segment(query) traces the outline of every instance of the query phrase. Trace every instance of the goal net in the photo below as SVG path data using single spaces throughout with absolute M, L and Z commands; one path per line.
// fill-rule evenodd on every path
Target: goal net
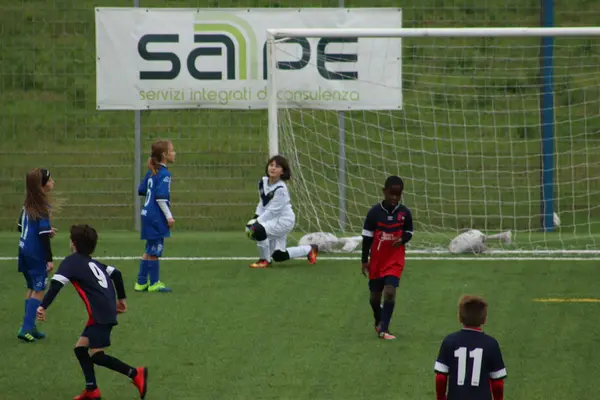
M 308 30 L 269 30 L 277 35 L 271 46 L 271 66 L 280 63 L 269 76 L 270 89 L 279 94 L 270 98 L 270 150 L 288 156 L 294 173 L 291 189 L 300 232 L 323 232 L 360 234 L 367 210 L 382 199 L 381 189 L 387 175 L 398 174 L 405 182 L 403 201 L 413 212 L 416 231 L 411 249 L 431 250 L 447 248 L 450 239 L 470 227 L 488 234 L 512 230 L 514 250 L 538 251 L 571 250 L 595 252 L 600 224 L 600 40 L 595 27 L 575 35 L 554 28 L 555 39 L 545 39 L 534 31 L 507 35 L 499 29 L 471 35 L 468 29 L 439 30 L 451 34 L 437 35 L 434 30 L 398 29 L 386 36 L 369 37 L 370 30 L 319 30 L 341 38 L 358 37 L 356 42 L 330 44 L 325 50 L 317 44 L 319 32 Z M 320 48 L 322 59 L 311 55 L 309 65 L 330 71 L 358 71 L 354 80 L 337 80 L 335 90 L 316 88 L 307 81 L 303 92 L 285 65 L 304 56 L 297 37 L 307 37 L 313 49 Z M 332 108 L 306 100 L 323 99 L 324 91 L 343 104 Z M 386 104 L 386 97 L 394 98 L 401 93 L 400 107 L 380 109 L 372 102 Z M 359 85 L 359 101 L 344 100 L 354 85 Z M 357 60 L 341 62 L 340 54 L 357 54 Z

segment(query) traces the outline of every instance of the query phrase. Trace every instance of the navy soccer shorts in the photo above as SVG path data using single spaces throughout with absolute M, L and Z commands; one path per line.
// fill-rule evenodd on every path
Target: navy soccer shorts
M 86 327 L 81 334 L 82 337 L 87 337 L 89 341 L 88 347 L 91 349 L 99 349 L 108 347 L 112 344 L 110 338 L 112 329 L 114 325 L 100 324 L 93 324 Z
M 146 242 L 145 253 L 150 256 L 158 257 L 162 257 L 163 250 L 164 246 L 164 238 L 160 238 L 162 239 L 158 239 L 148 240 Z
M 370 279 L 368 285 L 369 283 L 369 291 L 375 293 L 379 292 L 383 292 L 384 286 L 389 285 L 397 288 L 399 286 L 400 278 L 396 276 L 387 275 L 383 277 L 375 279 Z

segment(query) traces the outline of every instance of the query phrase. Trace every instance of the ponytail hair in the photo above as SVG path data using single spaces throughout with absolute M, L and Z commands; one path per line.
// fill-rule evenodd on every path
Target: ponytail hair
M 168 140 L 158 140 L 152 144 L 151 149 L 151 155 L 148 160 L 148 168 L 152 171 L 152 175 L 157 175 L 160 164 L 164 162 L 166 158 L 166 154 L 168 153 L 170 141 Z

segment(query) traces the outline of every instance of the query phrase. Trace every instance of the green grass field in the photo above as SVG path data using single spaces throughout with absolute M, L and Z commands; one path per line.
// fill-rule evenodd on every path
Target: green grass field
M 596 391 L 593 383 L 598 373 L 598 339 L 595 332 L 599 303 L 535 303 L 534 298 L 598 298 L 597 283 L 600 278 L 596 261 L 445 261 L 409 259 L 399 292 L 392 328 L 399 338 L 393 342 L 380 342 L 373 333 L 366 280 L 359 274 L 357 258 L 340 261 L 323 259 L 313 267 L 298 259 L 265 271 L 248 269 L 249 260 L 226 260 L 233 256 L 254 257 L 254 245 L 237 234 L 203 234 L 177 233 L 167 244 L 165 257 L 215 257 L 212 261 L 192 260 L 162 261 L 162 277 L 175 291 L 169 295 L 137 294 L 131 289 L 137 269 L 136 259 L 110 261 L 121 269 L 127 282 L 129 312 L 120 316 L 110 353 L 131 363 L 144 364 L 150 367 L 149 399 L 370 399 L 376 397 L 395 399 L 434 399 L 433 364 L 443 335 L 457 329 L 456 300 L 464 293 L 484 295 L 491 304 L 486 331 L 500 340 L 509 375 L 505 398 L 512 400 L 594 399 Z M 42 326 L 49 336 L 42 343 L 22 344 L 15 338 L 22 316 L 23 279 L 16 271 L 16 261 L 0 261 L 5 281 L 0 297 L 1 331 L 0 393 L 2 399 L 64 399 L 79 393 L 84 382 L 72 349 L 86 319 L 84 307 L 72 287 L 65 288 L 48 312 L 48 319 Z M 131 233 L 101 233 L 97 258 L 138 256 L 143 244 Z M 124 378 L 97 367 L 100 387 L 106 400 L 136 399 L 136 391 Z M 0 234 L 0 257 L 14 256 L 15 234 Z M 68 254 L 64 231 L 53 242 L 56 255 Z
M 370 399 L 374 397 L 413 400 L 434 399 L 433 364 L 442 337 L 457 328 L 456 301 L 464 293 L 484 295 L 491 304 L 486 331 L 500 340 L 508 370 L 505 399 L 536 400 L 592 399 L 596 397 L 595 379 L 600 371 L 596 325 L 599 303 L 536 303 L 534 298 L 597 298 L 600 275 L 595 258 L 476 259 L 410 254 L 391 327 L 399 340 L 386 344 L 376 339 L 372 328 L 366 281 L 360 274 L 355 254 L 343 260 L 323 257 L 315 267 L 298 260 L 262 272 L 247 268 L 257 251 L 239 230 L 255 209 L 257 181 L 267 154 L 266 111 L 153 111 L 141 113 L 144 158 L 150 143 L 160 136 L 174 140 L 179 161 L 172 169 L 175 179 L 172 207 L 178 223 L 164 256 L 179 258 L 162 262 L 162 278 L 176 291 L 170 295 L 137 294 L 131 291 L 142 246 L 133 229 L 133 112 L 96 112 L 94 6 L 130 7 L 132 0 L 32 0 L 0 4 L 0 209 L 0 267 L 6 280 L 0 295 L 0 399 L 66 399 L 79 393 L 84 382 L 72 349 L 86 319 L 84 307 L 72 288 L 66 288 L 48 312 L 46 341 L 26 346 L 14 337 L 22 318 L 24 283 L 16 269 L 17 234 L 13 231 L 23 198 L 23 175 L 34 166 L 51 168 L 66 206 L 53 220 L 60 231 L 53 244 L 56 256 L 67 255 L 67 228 L 73 222 L 89 222 L 99 229 L 101 237 L 97 257 L 115 257 L 114 264 L 123 270 L 129 292 L 129 312 L 121 316 L 110 353 L 132 363 L 149 365 L 151 377 L 148 399 Z M 386 173 L 400 173 L 407 181 L 405 201 L 416 214 L 415 248 L 446 243 L 456 228 L 515 229 L 516 248 L 595 249 L 600 228 L 600 160 L 598 156 L 600 124 L 600 47 L 597 39 L 562 39 L 556 41 L 556 197 L 563 224 L 556 234 L 539 233 L 539 165 L 538 52 L 536 40 L 500 40 L 407 42 L 403 45 L 405 110 L 392 113 L 347 113 L 348 228 L 354 229 L 378 194 Z M 301 231 L 337 227 L 337 116 L 330 112 L 292 115 L 300 165 L 293 193 Z M 348 7 L 402 7 L 404 27 L 535 26 L 539 23 L 539 1 L 409 0 L 403 2 L 355 0 L 345 2 Z M 277 1 L 273 0 L 140 0 L 144 7 L 338 7 L 338 0 Z M 574 0 L 556 4 L 556 26 L 594 26 L 600 18 L 600 7 L 595 0 Z M 97 368 L 100 386 L 107 400 L 135 399 L 135 389 L 122 377 Z M 301 189 L 312 184 L 317 188 L 313 206 Z

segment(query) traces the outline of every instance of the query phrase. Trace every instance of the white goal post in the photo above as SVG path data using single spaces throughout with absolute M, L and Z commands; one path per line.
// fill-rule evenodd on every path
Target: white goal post
M 299 232 L 360 233 L 362 220 L 370 206 L 379 200 L 385 175 L 398 174 L 405 180 L 404 202 L 413 210 L 417 231 L 413 247 L 426 251 L 446 248 L 450 239 L 466 229 L 478 229 L 487 234 L 508 230 L 514 232 L 512 250 L 529 252 L 595 252 L 600 238 L 600 48 L 600 27 L 510 28 L 466 28 L 328 29 L 267 29 L 267 72 L 269 155 L 282 154 L 289 158 L 295 175 L 291 187 L 298 216 Z M 359 39 L 347 45 L 342 41 L 335 42 L 331 57 L 317 62 L 311 54 L 305 61 L 321 68 L 324 63 L 353 65 L 350 60 L 339 61 L 346 47 L 356 50 L 364 40 L 390 50 L 401 48 L 396 64 L 386 70 L 387 53 L 371 63 L 355 58 L 353 62 L 378 71 L 379 80 L 361 80 L 359 72 L 354 79 L 364 88 L 386 88 L 385 93 L 400 92 L 401 106 L 392 108 L 310 106 L 302 102 L 302 96 L 282 96 L 288 76 L 280 66 L 299 56 L 288 47 L 300 39 Z

